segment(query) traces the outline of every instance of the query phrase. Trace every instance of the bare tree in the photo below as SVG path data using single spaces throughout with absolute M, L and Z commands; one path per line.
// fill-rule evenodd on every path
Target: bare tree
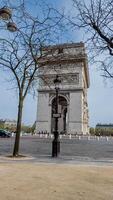
M 46 45 L 51 42 L 55 41 L 58 29 L 59 29 L 61 21 L 61 17 L 57 12 L 53 14 L 53 10 L 47 6 L 43 13 L 39 16 L 35 15 L 35 16 L 26 11 L 25 3 L 24 1 L 19 5 L 15 7 L 11 3 L 12 8 L 14 12 L 14 20 L 17 26 L 17 31 L 12 35 L 10 34 L 0 37 L 0 67 L 8 71 L 8 75 L 13 82 L 14 85 L 13 90 L 16 86 L 18 93 L 18 111 L 17 122 L 16 135 L 13 153 L 13 156 L 19 156 L 19 145 L 21 128 L 22 118 L 22 112 L 25 98 L 29 91 L 34 89 L 34 86 L 36 86 L 38 77 L 38 72 L 39 68 L 38 61 L 42 56 L 41 50 L 43 45 Z
M 113 58 L 113 0 L 91 0 L 87 1 L 83 0 L 84 1 L 76 0 L 72 0 L 73 2 L 73 8 L 75 9 L 74 13 L 76 13 L 74 17 L 68 19 L 72 27 L 75 28 L 83 29 L 84 32 L 85 30 L 85 35 L 86 41 L 90 52 L 90 56 L 92 52 L 94 62 L 95 61 L 99 61 L 100 64 L 101 62 L 101 68 L 103 71 L 103 75 L 108 78 L 113 78 L 113 68 L 112 64 Z

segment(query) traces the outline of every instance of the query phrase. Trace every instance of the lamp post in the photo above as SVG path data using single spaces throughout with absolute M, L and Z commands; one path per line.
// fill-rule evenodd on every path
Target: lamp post
M 11 21 L 8 20 L 10 20 L 12 16 L 12 12 L 10 8 L 6 7 L 2 7 L 4 8 L 0 8 L 0 19 L 7 21 L 9 21 L 7 24 L 7 29 L 11 32 L 13 32 L 17 31 L 17 28 L 15 23 Z
M 54 81 L 56 93 L 55 104 L 55 114 L 54 112 L 53 116 L 55 119 L 55 123 L 54 138 L 52 144 L 52 157 L 57 157 L 59 155 L 60 151 L 60 143 L 59 138 L 58 123 L 58 119 L 60 116 L 60 114 L 58 112 L 58 99 L 59 85 L 61 83 L 61 79 L 60 81 L 58 75 L 56 75 L 56 79 L 55 77 Z

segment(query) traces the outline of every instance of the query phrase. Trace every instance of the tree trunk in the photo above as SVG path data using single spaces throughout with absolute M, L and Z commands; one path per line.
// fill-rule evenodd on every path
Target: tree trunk
M 22 116 L 23 102 L 23 98 L 21 97 L 19 97 L 18 113 L 17 123 L 16 134 L 14 148 L 13 152 L 13 156 L 15 157 L 19 155 L 19 148 L 20 138 L 21 128 Z

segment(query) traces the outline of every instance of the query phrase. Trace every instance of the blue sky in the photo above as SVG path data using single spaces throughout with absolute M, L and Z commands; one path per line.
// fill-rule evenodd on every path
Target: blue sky
M 89 124 L 91 126 L 95 126 L 97 122 L 98 123 L 113 123 L 113 111 L 112 107 L 113 101 L 113 87 L 112 83 L 109 83 L 103 80 L 104 79 L 100 76 L 101 72 L 97 69 L 95 65 L 91 66 L 89 64 L 90 74 L 90 87 L 88 90 L 88 94 L 89 114 L 90 119 Z M 17 113 L 17 96 L 16 92 L 11 89 L 10 84 L 6 81 L 6 77 L 4 73 L 0 71 L 0 118 L 4 119 L 8 118 L 9 119 L 16 119 Z M 23 122 L 26 124 L 33 124 L 36 119 L 37 103 L 37 97 L 32 98 L 32 95 L 28 95 L 28 96 L 25 101 L 25 103 L 23 115 Z M 50 3 L 54 4 L 55 7 L 59 8 L 64 7 L 68 10 L 71 6 L 70 2 L 72 1 L 70 0 L 46 0 L 46 3 Z M 70 33 L 70 40 L 71 42 L 71 38 L 74 42 L 78 42 L 82 40 L 83 40 L 82 36 L 83 35 L 75 31 Z M 65 41 L 62 34 L 61 41 L 61 43 Z M 29 4 L 33 0 L 28 0 Z M 33 5 L 31 11 L 32 12 L 33 10 Z

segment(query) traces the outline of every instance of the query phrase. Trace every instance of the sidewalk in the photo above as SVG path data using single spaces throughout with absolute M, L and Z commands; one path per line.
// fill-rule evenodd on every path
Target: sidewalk
M 4 156 L 0 156 L 0 163 L 18 162 L 33 163 L 37 163 L 58 164 L 81 165 L 85 165 L 102 166 L 113 166 L 113 159 L 107 158 L 96 159 L 88 157 L 72 156 L 60 156 L 56 158 L 53 158 L 49 155 L 42 155 L 38 156 L 38 159 L 37 157 L 33 157 L 30 155 L 24 155 L 24 157 L 15 158 L 11 157 L 8 156 L 10 155 L 6 155 Z
M 48 162 L 50 163 L 42 162 L 44 163 L 33 161 L 33 158 L 27 158 L 19 160 L 15 159 L 11 160 L 13 158 L 6 158 L 7 162 L 0 162 L 0 196 L 1 200 L 107 200 L 105 199 L 113 200 L 113 167 L 109 166 L 100 166 L 86 165 L 74 164 L 64 163 Z M 5 161 L 5 156 L 3 160 Z

